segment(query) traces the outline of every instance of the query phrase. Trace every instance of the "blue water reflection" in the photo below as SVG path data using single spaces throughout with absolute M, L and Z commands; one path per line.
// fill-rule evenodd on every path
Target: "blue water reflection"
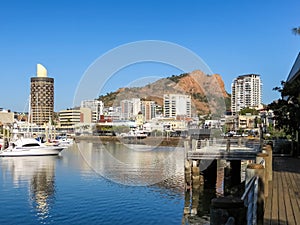
M 110 144 L 105 150 L 105 154 L 109 153 L 127 166 L 125 171 L 123 166 L 114 166 L 103 153 L 103 146 L 91 143 L 80 143 L 82 149 L 75 145 L 71 148 L 67 149 L 58 157 L 34 157 L 0 158 L 0 186 L 1 190 L 0 203 L 3 207 L 0 216 L 0 224 L 105 224 L 181 224 L 182 220 L 184 201 L 183 170 L 183 150 L 159 149 L 143 153 L 119 146 Z M 134 178 L 133 182 L 137 182 L 136 177 L 141 179 L 139 185 L 126 185 L 121 182 L 127 173 L 129 179 Z M 149 185 L 140 185 L 153 182 L 153 177 L 163 178 L 160 182 Z M 158 163 L 153 163 L 161 160 L 165 160 L 165 165 Z M 169 157 L 171 151 L 175 152 L 175 157 Z M 149 166 L 145 167 L 145 162 L 150 162 Z M 98 168 L 102 169 L 100 174 Z

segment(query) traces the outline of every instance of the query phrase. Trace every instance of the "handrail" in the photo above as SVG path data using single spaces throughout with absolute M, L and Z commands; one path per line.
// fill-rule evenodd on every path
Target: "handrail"
M 245 201 L 246 198 L 250 191 L 251 191 L 252 187 L 254 184 L 256 180 L 256 179 L 260 178 L 257 176 L 253 176 L 248 183 L 246 187 L 245 191 L 242 196 L 241 199 L 241 200 Z

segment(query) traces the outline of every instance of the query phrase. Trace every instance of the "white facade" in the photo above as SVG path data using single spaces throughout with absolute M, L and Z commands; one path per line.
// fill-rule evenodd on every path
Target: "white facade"
M 191 117 L 191 97 L 190 95 L 174 94 L 165 94 L 164 97 L 164 115 L 165 117 L 169 117 L 184 116 Z
M 73 128 L 74 126 L 75 125 L 79 123 L 91 123 L 92 118 L 91 117 L 91 109 L 87 108 L 82 108 L 78 109 L 71 109 L 63 110 L 59 111 L 59 116 L 60 126 L 63 128 Z
M 91 109 L 92 113 L 92 123 L 97 123 L 99 120 L 101 115 L 103 115 L 103 113 L 104 105 L 102 101 L 96 100 L 85 100 L 81 102 L 81 107 L 83 108 L 87 108 Z
M 141 104 L 141 111 L 143 115 L 145 121 L 149 121 L 154 118 L 156 117 L 156 105 L 154 101 L 142 101 Z
M 141 100 L 138 98 L 133 98 L 131 99 L 132 103 L 132 112 L 133 116 L 139 115 L 138 114 L 141 110 Z
M 139 98 L 134 98 L 130 99 L 127 99 L 123 100 L 120 102 L 121 108 L 121 118 L 126 120 L 130 120 L 136 117 L 141 110 L 141 102 Z
M 231 88 L 232 86 L 231 105 L 231 110 L 234 116 L 235 115 L 242 109 L 248 107 L 253 108 L 258 108 L 261 106 L 262 86 L 261 80 L 259 75 L 255 74 L 250 74 L 246 75 L 243 75 L 236 78 L 233 82 Z

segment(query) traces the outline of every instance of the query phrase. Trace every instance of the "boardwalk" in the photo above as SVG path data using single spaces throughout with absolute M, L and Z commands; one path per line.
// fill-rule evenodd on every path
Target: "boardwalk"
M 300 159 L 290 158 L 274 157 L 273 161 L 274 165 L 273 170 L 273 180 L 270 184 L 269 189 L 269 197 L 267 198 L 264 217 L 264 224 L 270 225 L 279 224 L 286 224 L 291 225 L 296 224 L 300 225 Z

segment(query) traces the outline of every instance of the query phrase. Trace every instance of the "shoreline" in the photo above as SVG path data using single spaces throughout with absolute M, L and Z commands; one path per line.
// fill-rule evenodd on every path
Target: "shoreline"
M 189 139 L 185 139 L 180 137 L 152 137 L 148 137 L 144 139 L 138 139 L 132 140 L 124 139 L 120 137 L 116 136 L 78 136 L 74 137 L 75 142 L 82 141 L 87 141 L 99 143 L 100 142 L 117 142 L 129 144 L 129 143 L 134 144 L 143 144 L 151 146 L 162 146 L 179 147 L 183 147 L 183 142 Z

